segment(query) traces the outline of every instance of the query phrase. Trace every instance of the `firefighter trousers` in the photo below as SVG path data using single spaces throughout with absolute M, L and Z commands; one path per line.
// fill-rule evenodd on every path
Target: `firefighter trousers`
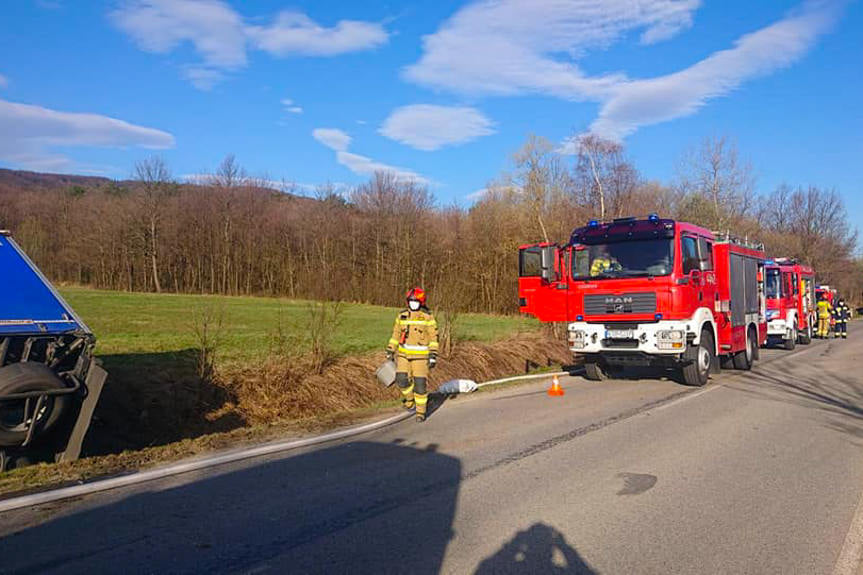
M 840 337 L 846 340 L 847 336 L 847 321 L 843 321 L 837 320 L 834 329 L 835 337 Z
M 817 333 L 818 337 L 823 338 L 829 337 L 830 331 L 830 319 L 828 316 L 827 318 L 819 317 L 818 320 L 818 326 Z
M 397 357 L 396 368 L 396 383 L 400 389 L 405 407 L 409 409 L 415 406 L 417 415 L 425 415 L 427 407 L 427 385 L 429 370 L 429 361 L 427 357 L 409 359 L 401 355 Z

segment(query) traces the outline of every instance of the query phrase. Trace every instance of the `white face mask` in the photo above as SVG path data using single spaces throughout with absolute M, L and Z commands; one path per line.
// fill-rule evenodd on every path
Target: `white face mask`
M 411 311 L 418 311 L 420 308 L 420 302 L 415 300 L 410 300 L 408 303 L 409 307 Z

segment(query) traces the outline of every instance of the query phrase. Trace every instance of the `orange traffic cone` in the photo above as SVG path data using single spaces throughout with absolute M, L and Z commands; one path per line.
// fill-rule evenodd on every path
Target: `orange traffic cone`
M 550 388 L 547 392 L 549 396 L 563 396 L 565 392 L 560 385 L 559 379 L 557 375 L 553 376 L 552 384 Z

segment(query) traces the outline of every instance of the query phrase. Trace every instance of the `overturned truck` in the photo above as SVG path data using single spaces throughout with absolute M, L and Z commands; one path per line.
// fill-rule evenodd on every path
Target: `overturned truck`
M 6 231 L 0 231 L 0 471 L 38 461 L 69 461 L 79 458 L 83 441 L 107 374 L 93 359 L 95 337 Z

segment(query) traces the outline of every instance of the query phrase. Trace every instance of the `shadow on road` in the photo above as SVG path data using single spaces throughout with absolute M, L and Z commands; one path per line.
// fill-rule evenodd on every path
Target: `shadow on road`
M 530 574 L 592 575 L 596 573 L 581 557 L 574 547 L 569 545 L 563 535 L 557 529 L 542 523 L 536 523 L 524 531 L 520 531 L 495 554 L 483 560 L 475 571 L 475 575 Z
M 863 440 L 863 372 L 851 371 L 856 363 L 849 354 L 852 349 L 839 349 L 828 346 L 815 358 L 809 360 L 803 369 L 793 370 L 794 365 L 776 366 L 769 373 L 753 372 L 747 375 L 745 382 L 728 386 L 741 391 L 752 394 L 761 399 L 784 402 L 814 408 L 830 417 L 827 427 Z M 845 357 L 839 358 L 840 352 Z M 843 341 L 841 345 L 849 345 Z
M 78 573 L 234 573 L 438 573 L 450 538 L 461 474 L 460 460 L 436 452 L 436 446 L 422 447 L 364 442 L 355 442 L 265 463 L 177 487 L 145 486 L 155 491 L 136 494 L 112 503 L 47 520 L 37 513 L 57 513 L 48 509 L 0 516 L 7 534 L 11 526 L 46 521 L 40 525 L 26 527 L 0 539 L 1 573 L 71 572 Z

